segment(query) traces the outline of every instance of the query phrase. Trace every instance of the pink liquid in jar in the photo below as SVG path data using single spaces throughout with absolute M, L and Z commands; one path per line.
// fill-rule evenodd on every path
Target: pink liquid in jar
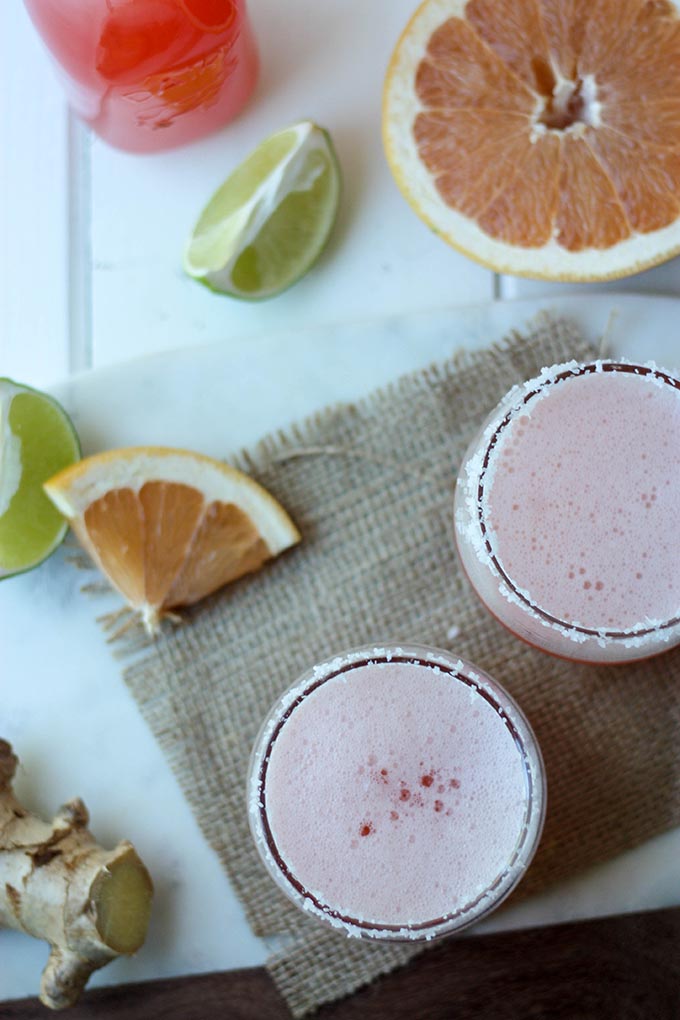
M 256 86 L 258 58 L 244 0 L 24 0 L 32 20 L 55 59 L 71 106 L 98 135 L 115 147 L 133 152 L 152 152 L 186 144 L 221 127 L 239 113 Z
M 510 393 L 488 419 L 464 460 L 457 483 L 455 515 L 458 550 L 470 581 L 490 611 L 520 637 L 549 652 L 577 660 L 614 663 L 647 657 L 679 643 L 680 635 L 680 382 L 654 366 L 617 362 L 556 365 Z
M 526 870 L 540 837 L 545 803 L 543 765 L 533 735 L 517 704 L 488 675 L 444 652 L 417 646 L 357 649 L 312 669 L 283 696 L 266 721 L 253 753 L 248 789 L 250 822 L 256 844 L 273 879 L 300 907 L 349 934 L 378 939 L 429 939 L 460 929 L 488 913 L 513 889 Z

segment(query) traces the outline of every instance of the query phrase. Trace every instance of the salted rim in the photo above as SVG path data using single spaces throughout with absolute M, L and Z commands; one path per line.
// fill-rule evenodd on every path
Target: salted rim
M 570 635 L 580 635 L 582 640 L 592 637 L 602 640 L 627 640 L 643 638 L 677 626 L 680 622 L 680 614 L 664 620 L 637 623 L 630 628 L 613 630 L 586 626 L 577 622 L 566 621 L 550 613 L 533 600 L 527 590 L 521 588 L 506 571 L 493 548 L 484 518 L 485 478 L 493 464 L 493 453 L 502 433 L 530 401 L 543 396 L 546 387 L 559 384 L 567 379 L 603 372 L 618 372 L 657 379 L 660 384 L 669 385 L 680 393 L 680 381 L 651 362 L 640 364 L 621 359 L 617 361 L 598 360 L 581 364 L 574 362 L 556 366 L 524 384 L 511 407 L 491 432 L 483 455 L 477 483 L 474 518 L 479 527 L 482 538 L 483 551 L 489 564 L 507 588 L 513 599 L 548 624 Z
M 308 912 L 353 936 L 390 941 L 429 940 L 467 926 L 488 913 L 510 894 L 520 881 L 538 846 L 545 816 L 546 800 L 545 772 L 541 752 L 528 720 L 515 701 L 501 685 L 482 670 L 440 649 L 409 645 L 386 647 L 367 646 L 345 652 L 309 670 L 284 693 L 265 721 L 253 748 L 248 779 L 248 811 L 251 830 L 258 850 L 272 877 L 294 902 Z M 526 778 L 526 795 L 524 819 L 515 849 L 505 868 L 485 890 L 461 908 L 428 921 L 391 924 L 365 920 L 342 912 L 324 901 L 319 894 L 307 889 L 289 867 L 277 846 L 269 825 L 266 806 L 266 779 L 270 758 L 276 739 L 295 709 L 313 692 L 328 681 L 362 666 L 390 662 L 419 665 L 444 673 L 471 688 L 493 707 L 506 725 L 521 756 Z

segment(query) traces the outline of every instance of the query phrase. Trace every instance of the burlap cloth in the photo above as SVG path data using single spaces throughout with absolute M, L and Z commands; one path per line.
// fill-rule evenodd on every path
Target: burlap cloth
M 454 550 L 452 508 L 456 468 L 473 433 L 509 387 L 556 361 L 592 356 L 593 350 L 569 324 L 545 319 L 483 353 L 466 354 L 407 377 L 356 405 L 331 408 L 299 426 L 269 438 L 241 458 L 247 468 L 285 505 L 303 533 L 303 543 L 258 573 L 231 586 L 186 614 L 189 624 L 168 631 L 125 670 L 125 679 L 168 759 L 210 844 L 216 849 L 257 935 L 290 934 L 290 944 L 269 961 L 269 971 L 297 1017 L 405 962 L 418 951 L 411 946 L 380 946 L 347 939 L 303 915 L 280 894 L 261 866 L 249 834 L 243 793 L 249 752 L 264 715 L 279 693 L 311 664 L 345 647 L 378 641 L 419 642 L 452 649 L 492 673 L 518 698 L 534 727 L 546 759 L 549 793 L 548 815 L 541 847 L 517 895 L 530 894 L 680 823 L 680 649 L 643 664 L 614 668 L 583 667 L 538 653 L 503 630 L 482 607 L 463 578 Z

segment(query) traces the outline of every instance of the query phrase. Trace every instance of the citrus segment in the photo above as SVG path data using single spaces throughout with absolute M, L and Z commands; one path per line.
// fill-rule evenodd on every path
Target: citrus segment
M 640 116 L 639 102 L 631 100 L 605 103 L 603 118 L 604 122 L 603 126 L 624 135 L 629 142 L 651 147 L 675 150 L 680 150 L 680 105 L 673 100 L 660 99 L 645 101 L 644 116 Z M 642 152 L 636 161 L 636 165 L 644 157 Z M 654 159 L 658 158 L 659 153 L 655 152 L 651 154 Z
M 500 0 L 470 0 L 466 9 L 467 19 L 477 34 L 520 79 L 532 90 L 552 83 L 554 77 L 549 61 L 550 55 L 537 0 L 525 3 L 507 2 Z
M 594 72 L 602 76 L 603 85 L 614 89 L 618 88 L 631 98 L 640 100 L 640 97 L 661 98 L 677 91 L 678 75 L 680 71 L 680 26 L 677 9 L 669 0 L 654 0 L 639 3 L 637 13 L 626 34 L 617 33 L 616 44 L 611 46 L 606 58 Z M 609 19 L 618 18 L 618 3 L 609 8 Z M 643 113 L 643 100 L 639 110 Z
M 507 180 L 498 180 L 498 162 L 502 161 L 509 173 L 515 174 L 517 163 L 524 160 L 526 152 L 523 136 L 523 125 L 517 116 L 502 117 L 497 111 L 482 110 L 449 112 L 437 111 L 419 115 L 414 125 L 415 139 L 422 139 L 421 154 L 423 161 L 432 174 L 438 190 L 445 202 L 456 205 L 468 216 L 479 217 L 502 190 Z M 472 179 L 467 177 L 466 168 L 472 168 Z M 451 139 L 455 139 L 455 151 L 450 151 Z
M 202 597 L 201 592 L 207 586 L 211 591 L 222 584 L 222 577 L 237 577 L 257 570 L 271 555 L 270 550 L 247 515 L 236 506 L 213 503 L 208 507 L 194 538 L 192 556 L 186 559 L 182 569 L 176 577 L 168 595 L 169 602 L 176 605 L 191 604 Z
M 577 79 L 579 72 L 579 62 L 587 30 L 591 4 L 589 0 L 539 0 L 539 20 L 542 25 L 549 52 L 551 62 L 556 68 L 557 76 L 573 81 Z M 504 0 L 507 4 L 511 0 Z
M 80 455 L 79 441 L 72 424 L 63 409 L 49 396 L 7 379 L 0 379 L 0 578 L 30 569 L 44 560 L 64 538 L 67 528 L 62 516 L 47 499 L 41 484 L 55 472 L 77 460 Z
M 392 58 L 385 84 L 383 124 L 386 153 L 398 184 L 419 215 L 452 244 L 498 271 L 558 279 L 604 279 L 624 275 L 661 262 L 680 251 L 680 19 L 676 2 L 657 0 L 425 0 L 406 28 Z
M 83 546 L 132 607 L 139 611 L 149 632 L 154 633 L 163 615 L 175 608 L 193 604 L 225 584 L 255 570 L 301 538 L 285 511 L 266 490 L 242 473 L 216 460 L 187 451 L 148 447 L 114 450 L 87 459 L 75 468 L 60 473 L 45 485 L 46 492 L 68 519 Z
M 614 56 L 623 44 L 628 46 L 629 57 L 634 48 L 629 43 L 636 30 L 636 22 L 642 8 L 642 0 L 617 0 L 615 6 L 611 0 L 591 0 L 588 28 L 584 35 L 579 61 L 580 72 L 584 74 L 602 74 L 612 67 L 617 65 L 619 58 Z
M 305 274 L 319 256 L 329 237 L 337 212 L 340 188 L 340 174 L 336 156 L 327 132 L 307 120 L 269 137 L 236 169 L 212 197 L 197 222 L 185 254 L 184 267 L 187 273 L 212 289 L 235 297 L 261 299 L 278 294 Z
M 193 557 L 200 562 L 203 558 L 196 547 L 196 535 L 201 526 L 205 508 L 202 494 L 194 487 L 178 483 L 151 481 L 145 483 L 140 489 L 137 497 L 138 517 L 138 541 L 143 554 L 143 568 L 147 597 L 152 604 L 160 603 L 170 596 L 175 579 L 183 568 L 189 547 L 194 544 Z M 105 497 L 87 510 L 86 517 L 91 533 L 94 513 Z M 106 516 L 106 508 L 102 507 L 102 513 Z
M 115 585 L 125 596 L 132 605 L 139 606 L 145 602 L 147 593 L 151 602 L 153 587 L 146 574 L 145 565 L 142 508 L 138 497 L 130 488 L 117 488 L 95 500 L 85 511 L 82 517 L 71 519 L 73 530 L 106 575 L 113 580 Z M 50 495 L 55 491 L 48 486 L 47 490 Z
M 428 108 L 461 109 L 505 109 L 528 113 L 533 109 L 534 101 L 530 91 L 496 54 L 486 46 L 470 25 L 457 19 L 449 19 L 434 32 L 427 46 L 427 53 L 416 71 L 416 91 L 423 104 Z
M 560 184 L 560 201 L 556 219 L 559 241 L 567 250 L 578 251 L 586 248 L 605 249 L 628 237 L 631 229 L 619 197 L 610 178 L 583 137 L 572 136 L 562 139 L 562 170 Z
M 522 151 L 513 162 L 507 165 L 502 188 L 479 217 L 480 227 L 510 244 L 527 244 L 537 246 L 548 242 L 551 234 L 550 219 L 558 199 L 558 189 L 560 168 L 559 157 L 559 144 L 551 136 L 544 136 L 528 149 L 524 146 Z M 517 188 L 516 183 L 519 178 L 522 182 L 523 187 Z
M 649 149 L 640 142 L 608 128 L 603 128 L 597 132 L 588 133 L 588 144 L 610 178 L 619 197 L 629 223 L 637 231 L 645 232 L 662 228 L 664 224 L 680 216 L 680 150 L 664 149 L 655 151 L 649 159 Z M 644 177 L 638 174 L 635 169 L 644 158 L 648 159 Z

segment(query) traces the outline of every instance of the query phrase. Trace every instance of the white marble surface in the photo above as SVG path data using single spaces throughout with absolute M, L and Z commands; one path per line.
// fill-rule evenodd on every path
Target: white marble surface
M 189 444 L 220 455 L 334 398 L 359 395 L 409 367 L 448 353 L 457 342 L 485 343 L 535 307 L 504 304 L 452 311 L 453 307 L 490 299 L 590 293 L 588 288 L 499 278 L 447 248 L 411 212 L 388 174 L 380 143 L 380 89 L 389 54 L 415 0 L 329 0 L 311 5 L 303 0 L 249 0 L 262 53 L 263 75 L 255 100 L 239 119 L 225 130 L 184 150 L 143 158 L 117 153 L 92 137 L 68 112 L 46 56 L 19 0 L 5 0 L 0 9 L 0 372 L 39 387 L 54 384 L 77 416 L 88 450 L 130 441 Z M 91 805 L 94 829 L 104 843 L 130 836 L 151 864 L 159 891 L 149 941 L 136 959 L 117 962 L 93 979 L 97 984 L 261 963 L 266 949 L 251 936 L 216 858 L 206 845 L 171 774 L 126 690 L 94 618 L 105 606 L 83 596 L 63 550 L 36 572 L 0 585 L 0 732 L 15 743 L 23 762 L 17 789 L 32 806 L 46 814 L 75 794 Z M 182 276 L 181 251 L 193 219 L 212 189 L 263 136 L 299 117 L 313 117 L 332 131 L 344 172 L 344 194 L 337 230 L 319 265 L 297 287 L 264 305 L 240 304 L 211 295 Z M 506 924 L 524 924 L 674 903 L 680 899 L 679 834 L 668 834 L 564 890 L 507 914 Z M 680 260 L 605 288 L 607 299 L 571 306 L 590 330 L 601 329 L 613 304 L 622 309 L 614 336 L 627 354 L 648 356 L 664 345 L 660 360 L 676 360 L 678 308 L 673 302 L 619 298 L 620 292 L 639 290 L 680 296 Z M 47 948 L 17 933 L 0 932 L 0 999 L 34 993 Z M 69 383 L 75 372 L 107 369 Z M 406 322 L 401 316 L 449 309 Z M 129 366 L 127 359 L 145 353 L 154 357 Z
M 3 651 L 0 691 L 2 733 L 14 742 L 24 764 L 16 788 L 33 808 L 49 815 L 61 801 L 78 794 L 91 806 L 93 828 L 102 842 L 112 843 L 122 836 L 132 838 L 151 867 L 157 887 L 157 901 L 148 942 L 135 959 L 119 961 L 93 978 L 94 985 L 257 964 L 264 961 L 267 948 L 252 936 L 214 854 L 208 848 L 162 756 L 122 682 L 119 668 L 98 627 L 95 616 L 118 604 L 115 596 L 88 597 L 79 591 L 83 576 L 67 563 L 65 548 L 43 566 L 0 586 L 0 647 Z M 670 369 L 680 370 L 680 352 L 675 337 L 680 301 L 608 295 L 601 298 L 508 302 L 268 336 L 255 345 L 248 341 L 213 345 L 144 358 L 79 376 L 53 389 L 75 417 L 86 451 L 139 442 L 163 442 L 194 447 L 220 457 L 333 400 L 357 398 L 400 373 L 449 355 L 460 345 L 477 347 L 524 323 L 541 307 L 573 314 L 590 336 L 600 336 L 615 312 L 611 336 L 614 352 L 645 359 L 653 357 Z M 478 930 L 527 925 L 680 903 L 680 830 L 665 835 L 575 882 L 487 921 Z M 0 931 L 0 999 L 33 993 L 46 952 L 45 947 L 15 932 Z M 296 358 L 295 383 L 280 385 L 292 348 Z

